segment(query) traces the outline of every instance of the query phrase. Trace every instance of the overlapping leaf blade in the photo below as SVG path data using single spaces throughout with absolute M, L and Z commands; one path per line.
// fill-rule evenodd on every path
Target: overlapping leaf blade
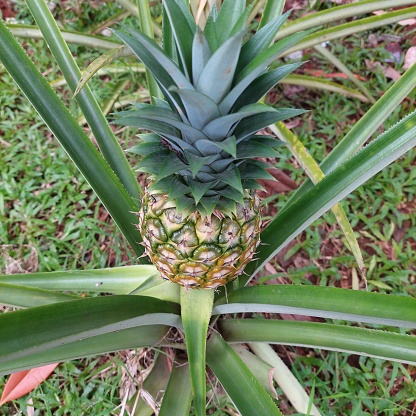
M 140 194 L 140 189 L 133 172 L 128 163 L 126 158 L 99 105 L 88 86 L 86 86 L 77 96 L 77 101 L 85 118 L 89 124 L 100 149 L 104 157 L 132 197 L 137 198 Z M 68 84 L 73 92 L 76 90 L 77 83 L 81 75 L 80 71 L 64 39 L 52 14 L 44 0 L 27 0 L 27 4 L 38 25 Z
M 0 334 L 2 341 L 0 345 L 0 373 L 5 373 L 32 366 L 75 358 L 79 356 L 102 353 L 120 348 L 132 348 L 142 345 L 152 345 L 154 341 L 154 335 L 161 332 L 156 329 L 160 325 L 180 325 L 178 305 L 148 297 L 123 296 L 88 298 L 38 307 L 0 315 Z M 143 339 L 137 338 L 138 333 L 133 337 L 136 329 L 143 326 L 149 328 L 150 339 L 147 338 L 147 331 L 138 331 L 145 335 Z M 121 338 L 117 331 L 125 331 L 126 338 Z
M 174 1 L 164 1 L 163 4 L 164 8 L 164 12 L 166 12 L 169 17 L 169 21 L 181 61 L 182 67 L 189 81 L 192 79 L 192 47 L 195 29 L 195 25 L 191 26 L 178 4 Z
M 230 293 L 225 297 L 218 299 L 213 308 L 213 314 L 230 314 L 248 312 L 282 313 L 314 316 L 324 318 L 362 322 L 380 325 L 410 328 L 416 328 L 416 299 L 414 298 L 335 288 L 306 285 L 266 285 L 264 286 L 250 286 L 239 289 Z
M 214 102 L 219 103 L 230 89 L 233 79 L 239 55 L 240 49 L 243 39 L 244 33 L 241 32 L 229 39 L 223 44 L 217 50 L 208 61 L 199 78 L 196 87 L 197 91 L 201 92 L 211 98 Z
M 246 271 L 252 273 L 260 269 L 262 265 L 277 253 L 281 248 L 313 222 L 317 218 L 367 180 L 416 145 L 416 113 L 412 113 L 376 139 L 373 142 L 327 176 L 304 195 L 298 199 L 288 208 L 280 212 L 269 225 L 262 234 L 262 240 L 264 245 L 259 248 L 258 260 L 249 264 Z M 250 279 L 242 278 L 239 280 L 245 283 Z
M 226 391 L 235 404 L 242 416 L 282 416 L 282 414 L 269 396 L 228 343 L 224 341 L 218 333 L 213 332 L 207 344 L 207 364 L 215 374 Z
M 140 237 L 131 225 L 137 221 L 130 212 L 137 211 L 137 206 L 118 178 L 70 113 L 8 30 L 0 19 L 0 59 L 5 67 L 10 73 L 40 115 L 101 200 L 135 251 L 139 255 L 143 254 L 143 249 L 139 243 Z M 24 72 L 20 69 L 24 67 Z
M 229 342 L 263 342 L 287 345 L 294 345 L 332 350 L 364 355 L 414 364 L 416 363 L 416 337 L 378 330 L 312 322 L 289 321 L 258 319 L 233 319 L 218 321 L 225 340 Z

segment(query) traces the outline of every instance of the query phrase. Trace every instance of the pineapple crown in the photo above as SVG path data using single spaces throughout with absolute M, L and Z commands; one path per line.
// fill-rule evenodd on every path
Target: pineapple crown
M 154 104 L 135 103 L 133 110 L 118 113 L 117 123 L 149 130 L 153 132 L 138 135 L 142 142 L 129 150 L 144 157 L 138 169 L 149 174 L 152 182 L 149 191 L 166 194 L 179 211 L 186 213 L 197 211 L 203 216 L 207 216 L 218 210 L 228 215 L 235 213 L 237 204 L 242 203 L 247 189 L 262 189 L 256 179 L 273 178 L 266 170 L 270 165 L 253 158 L 266 158 L 279 156 L 275 149 L 282 143 L 272 137 L 255 134 L 261 129 L 273 123 L 301 114 L 302 110 L 282 108 L 278 109 L 256 102 L 284 77 L 298 67 L 301 63 L 291 63 L 270 70 L 269 66 L 286 50 L 298 42 L 305 34 L 298 33 L 272 44 L 276 34 L 287 18 L 287 13 L 266 25 L 245 41 L 247 33 L 246 22 L 251 9 L 245 7 L 245 0 L 225 0 L 219 12 L 213 6 L 203 31 L 199 28 L 183 0 L 164 0 L 163 50 L 156 42 L 139 31 L 129 28 L 124 32 L 114 32 L 144 64 L 155 78 L 166 100 L 154 98 Z

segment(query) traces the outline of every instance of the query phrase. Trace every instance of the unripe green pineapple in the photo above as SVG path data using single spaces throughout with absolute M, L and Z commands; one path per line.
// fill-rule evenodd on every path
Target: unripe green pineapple
M 295 109 L 276 109 L 256 102 L 282 78 L 298 67 L 299 63 L 286 65 L 270 70 L 269 66 L 287 49 L 297 42 L 303 35 L 297 34 L 273 44 L 274 37 L 285 20 L 285 15 L 269 23 L 250 37 L 245 26 L 249 11 L 242 0 L 225 0 L 218 14 L 214 6 L 203 30 L 199 28 L 182 0 L 163 1 L 166 22 L 164 26 L 164 50 L 141 32 L 131 29 L 126 33 L 116 32 L 153 74 L 166 100 L 155 99 L 153 104 L 135 104 L 135 110 L 119 113 L 118 123 L 152 131 L 139 135 L 141 143 L 129 150 L 144 157 L 138 169 L 149 174 L 150 185 L 145 191 L 139 216 L 139 226 L 146 252 L 163 277 L 186 287 L 215 288 L 232 280 L 243 272 L 245 266 L 253 256 L 258 245 L 261 222 L 256 189 L 261 188 L 256 179 L 273 178 L 266 170 L 269 166 L 255 158 L 266 158 L 279 156 L 275 149 L 282 143 L 271 137 L 256 134 L 261 128 L 303 112 Z
M 163 277 L 187 287 L 215 288 L 228 282 L 243 272 L 245 266 L 251 259 L 259 243 L 259 234 L 261 221 L 259 211 L 259 199 L 255 193 L 246 193 L 242 204 L 237 204 L 236 212 L 229 217 L 223 217 L 220 212 L 204 217 L 197 211 L 189 215 L 183 215 L 177 211 L 174 203 L 168 199 L 168 195 L 147 192 L 142 201 L 142 208 L 139 214 L 139 228 L 142 234 L 146 252 Z

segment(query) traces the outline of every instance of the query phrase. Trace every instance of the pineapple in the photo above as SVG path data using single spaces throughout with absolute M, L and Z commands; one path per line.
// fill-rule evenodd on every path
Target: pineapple
M 249 38 L 245 25 L 250 9 L 245 7 L 243 0 L 225 0 L 219 12 L 213 7 L 203 30 L 197 26 L 190 12 L 181 0 L 165 0 L 164 5 L 164 50 L 143 33 L 132 29 L 115 33 L 137 56 L 154 76 L 166 100 L 155 98 L 153 104 L 136 103 L 134 109 L 119 113 L 117 123 L 152 131 L 138 135 L 141 143 L 129 150 L 144 157 L 139 164 L 139 170 L 149 174 L 150 184 L 143 195 L 138 226 L 142 236 L 145 252 L 163 277 L 188 288 L 216 288 L 236 278 L 252 258 L 258 246 L 261 223 L 259 201 L 256 190 L 261 188 L 256 179 L 272 178 L 266 169 L 270 166 L 254 158 L 278 157 L 276 149 L 281 143 L 274 138 L 256 134 L 261 128 L 303 112 L 295 109 L 276 109 L 257 101 L 281 79 L 298 67 L 299 63 L 284 65 L 270 70 L 269 66 L 286 50 L 295 44 L 303 35 L 297 34 L 272 44 L 275 35 L 286 19 L 287 14 L 269 23 Z

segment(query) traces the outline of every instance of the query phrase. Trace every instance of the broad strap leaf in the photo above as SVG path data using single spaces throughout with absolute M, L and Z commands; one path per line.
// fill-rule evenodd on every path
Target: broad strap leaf
M 307 33 L 301 32 L 279 41 L 258 55 L 237 75 L 235 84 L 230 92 L 223 100 L 220 104 L 220 110 L 222 114 L 227 114 L 236 100 L 251 83 L 266 70 L 269 65 L 273 62 L 286 50 L 295 44 L 301 39 L 306 36 Z
M 206 380 L 205 376 L 206 360 L 206 341 L 209 322 L 211 318 L 211 314 L 214 298 L 214 289 L 190 289 L 181 288 L 181 312 L 190 369 L 191 378 L 194 396 L 194 410 L 198 416 L 206 416 L 205 408 L 206 404 Z
M 224 0 L 221 6 L 216 22 L 216 26 L 219 44 L 223 44 L 229 37 L 234 27 L 240 19 L 244 12 L 246 7 L 245 6 L 246 0 Z
M 244 68 L 263 51 L 270 47 L 273 42 L 276 35 L 279 30 L 285 22 L 290 14 L 290 11 L 282 15 L 277 19 L 270 22 L 258 31 L 244 44 L 242 48 L 240 58 L 237 67 L 237 73 L 241 71 Z
M 324 323 L 258 319 L 226 319 L 219 321 L 221 332 L 228 342 L 241 342 L 245 343 L 256 342 L 263 342 L 287 345 L 295 345 L 339 351 L 410 363 L 416 365 L 416 337 L 412 336 L 379 330 Z
M 206 38 L 203 32 L 198 27 L 195 34 L 193 41 L 192 48 L 192 76 L 193 84 L 197 85 L 199 79 L 202 72 L 212 55 L 210 47 Z
M 416 298 L 395 295 L 361 291 L 331 287 L 324 287 L 312 285 L 262 285 L 243 287 L 228 294 L 227 298 L 223 297 L 216 302 L 213 310 L 213 314 L 234 314 L 253 311 L 272 313 L 287 313 L 332 319 L 406 328 L 416 328 Z M 252 299 L 256 299 L 256 307 L 252 303 Z M 384 308 L 379 308 L 381 303 Z M 259 308 L 259 304 L 265 306 Z
M 168 382 L 158 416 L 171 416 L 175 415 L 180 416 L 186 416 L 190 414 L 190 409 L 192 397 L 192 388 L 190 374 L 189 364 L 182 362 L 175 356 L 175 364 Z M 178 400 L 179 396 L 181 400 Z
M 242 416 L 283 416 L 268 394 L 231 347 L 215 330 L 211 335 L 207 343 L 207 363 L 216 376 Z
M 302 62 L 297 62 L 280 66 L 276 69 L 267 72 L 258 77 L 240 94 L 241 89 L 236 88 L 231 91 L 223 102 L 222 105 L 222 111 L 234 109 L 234 111 L 244 106 L 258 101 L 273 87 L 284 78 L 304 63 Z
M 68 110 L 36 67 L 30 60 L 25 52 L 0 19 L 0 59 L 4 66 L 22 90 L 27 98 L 38 112 L 90 185 L 111 215 L 124 235 L 128 240 L 137 255 L 143 254 L 143 249 L 139 243 L 140 239 L 132 226 L 136 219 L 128 213 L 138 210 L 136 203 L 108 164 Z
M 218 48 L 219 44 L 217 30 L 215 22 L 217 18 L 217 9 L 215 3 L 214 3 L 213 7 L 212 7 L 205 26 L 204 30 L 204 34 L 209 45 L 211 52 L 214 53 Z
M 141 326 L 145 326 L 149 336 L 148 341 L 154 342 L 152 325 L 180 325 L 178 305 L 145 296 L 139 298 L 135 296 L 109 296 L 87 298 L 18 311 L 0 315 L 0 334 L 2 341 L 0 345 L 0 375 L 14 368 L 18 370 L 28 366 L 37 366 L 41 363 L 49 363 L 91 354 L 116 350 L 121 344 L 127 349 L 129 344 L 134 348 L 131 335 Z M 136 334 L 135 341 L 136 345 L 147 343 L 146 334 L 144 339 L 139 339 Z M 125 339 L 116 332 L 129 331 L 129 339 Z M 83 344 L 82 353 L 80 348 Z
M 202 130 L 210 121 L 220 117 L 220 112 L 217 104 L 210 98 L 206 95 L 194 90 L 175 89 L 174 91 L 178 94 L 186 111 L 187 117 L 191 125 L 196 128 Z
M 278 121 L 280 121 L 303 114 L 305 110 L 281 108 L 272 112 L 264 112 L 257 115 L 244 118 L 238 125 L 234 130 L 234 134 L 239 142 L 249 137 L 261 129 L 270 125 Z
M 329 174 L 311 189 L 295 201 L 287 209 L 282 209 L 262 234 L 261 240 L 266 243 L 259 248 L 259 260 L 247 266 L 246 272 L 251 273 L 258 269 L 290 241 L 335 204 L 343 199 L 359 186 L 406 152 L 416 146 L 416 113 L 413 112 L 373 141 L 347 161 Z M 246 283 L 248 279 L 242 277 L 241 282 Z
M 229 39 L 217 49 L 207 63 L 199 78 L 196 88 L 199 92 L 203 93 L 212 99 L 214 102 L 219 103 L 227 93 L 231 86 L 235 71 L 244 34 L 244 32 L 241 32 Z
M 191 80 L 192 68 L 192 47 L 194 35 L 195 25 L 190 26 L 187 19 L 184 15 L 182 10 L 175 1 L 168 1 L 164 0 L 163 2 L 164 10 L 167 14 L 169 18 L 169 22 L 175 39 L 177 48 L 181 61 L 183 69 L 188 80 Z
M 262 113 L 275 113 L 278 111 L 271 107 L 264 104 L 257 103 L 255 104 L 251 104 L 240 109 L 238 112 L 226 115 L 222 117 L 216 119 L 207 124 L 202 131 L 207 136 L 212 140 L 216 141 L 220 141 L 224 139 L 224 136 L 227 136 L 230 131 L 243 119 L 251 116 L 254 117 Z
M 178 67 L 175 62 L 171 60 L 159 46 L 152 39 L 140 32 L 131 28 L 127 28 L 128 33 L 117 31 L 113 31 L 123 42 L 127 44 L 141 61 L 142 61 L 164 88 L 166 90 L 173 86 L 180 88 L 194 89 L 189 80 L 185 77 Z

